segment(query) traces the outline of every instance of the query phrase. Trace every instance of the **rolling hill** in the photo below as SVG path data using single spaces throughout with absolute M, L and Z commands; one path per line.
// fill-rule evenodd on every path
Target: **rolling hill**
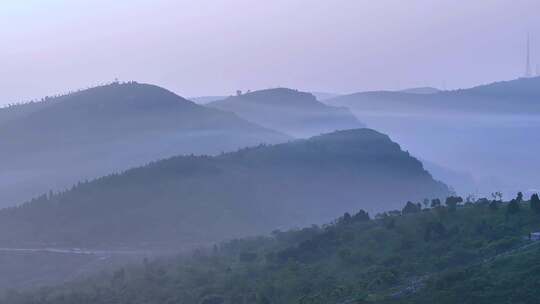
M 0 206 L 14 205 L 51 189 L 60 190 L 80 180 L 89 179 L 141 165 L 158 159 L 180 154 L 214 154 L 260 143 L 274 143 L 286 141 L 290 137 L 245 121 L 233 114 L 200 106 L 160 87 L 132 82 L 123 84 L 115 83 L 37 102 L 0 109 L 0 136 L 2 143 L 0 154 Z
M 428 197 L 441 197 L 449 194 L 447 186 L 432 179 L 420 162 L 401 149 L 385 135 L 369 129 L 358 129 L 332 133 L 289 143 L 249 148 L 217 156 L 180 156 L 152 163 L 146 166 L 79 184 L 66 192 L 41 196 L 19 207 L 0 210 L 0 247 L 34 247 L 49 246 L 98 248 L 129 247 L 179 248 L 198 243 L 269 232 L 274 229 L 325 222 L 344 212 L 361 208 L 371 211 L 387 210 L 401 205 L 403 200 L 418 200 Z
M 236 113 L 239 116 L 247 120 L 265 127 L 275 130 L 297 137 L 306 137 L 339 130 L 358 128 L 363 126 L 347 108 L 329 106 L 318 101 L 312 94 L 284 88 L 277 88 L 252 92 L 209 103 L 208 106 L 222 110 Z

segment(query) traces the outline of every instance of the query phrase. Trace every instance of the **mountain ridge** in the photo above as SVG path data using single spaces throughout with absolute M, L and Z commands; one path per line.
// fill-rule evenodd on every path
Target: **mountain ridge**
M 77 92 L 38 103 L 0 110 L 0 118 L 4 112 L 4 123 L 0 122 L 0 135 L 4 140 L 0 156 L 0 180 L 3 184 L 0 193 L 0 203 L 5 205 L 17 203 L 50 189 L 59 190 L 78 181 L 107 174 L 178 154 L 215 154 L 236 149 L 243 146 L 286 141 L 291 137 L 244 120 L 234 114 L 200 106 L 158 86 L 132 82 L 128 83 L 115 83 Z M 20 186 L 21 192 L 14 191 Z M 12 185 L 13 181 L 17 183 L 16 187 Z
M 234 113 L 247 120 L 266 127 L 297 137 L 307 137 L 338 130 L 358 128 L 364 126 L 347 108 L 330 106 L 317 100 L 313 94 L 296 90 L 285 88 L 274 88 L 246 93 L 238 96 L 234 96 L 207 104 L 207 106 Z
M 418 94 L 405 91 L 372 91 L 355 93 L 336 97 L 326 101 L 330 104 L 335 104 L 347 106 L 356 111 L 385 111 L 391 113 L 418 113 L 422 114 L 435 113 L 503 114 L 523 114 L 540 113 L 540 103 L 536 102 L 540 99 L 540 76 L 531 78 L 521 78 L 513 80 L 496 82 L 465 89 L 442 91 L 430 94 Z
M 19 207 L 0 211 L 0 244 L 7 247 L 18 246 L 37 246 L 38 240 L 47 244 L 63 244 L 68 247 L 133 246 L 168 246 L 173 247 L 268 231 L 293 224 L 310 224 L 327 220 L 333 215 L 361 206 L 369 210 L 390 209 L 397 196 L 417 200 L 427 197 L 444 196 L 449 193 L 447 186 L 434 180 L 418 161 L 381 133 L 366 128 L 338 132 L 276 145 L 263 145 L 214 156 L 178 156 L 77 185 L 66 192 L 39 197 Z M 143 227 L 136 223 L 148 223 Z

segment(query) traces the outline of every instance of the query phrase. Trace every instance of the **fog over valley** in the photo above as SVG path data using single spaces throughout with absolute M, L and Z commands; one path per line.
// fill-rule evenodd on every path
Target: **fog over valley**
M 456 304 L 537 304 L 540 297 L 540 29 L 540 2 L 533 0 L 507 1 L 351 0 L 276 0 L 261 2 L 242 0 L 116 0 L 7 0 L 0 4 L 0 190 L 0 304 Z

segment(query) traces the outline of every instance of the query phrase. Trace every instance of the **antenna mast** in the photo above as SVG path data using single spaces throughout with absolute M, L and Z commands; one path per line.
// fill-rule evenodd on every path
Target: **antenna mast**
M 528 78 L 532 77 L 531 65 L 530 56 L 530 36 L 528 32 L 527 36 L 526 51 L 526 63 L 525 78 Z

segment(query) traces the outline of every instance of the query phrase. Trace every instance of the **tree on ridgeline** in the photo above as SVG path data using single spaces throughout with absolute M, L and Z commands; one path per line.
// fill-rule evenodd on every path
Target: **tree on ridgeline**
M 491 193 L 491 195 L 493 199 L 493 200 L 497 201 L 502 202 L 503 195 L 502 192 L 498 191 L 497 192 Z
M 407 214 L 420 212 L 421 210 L 421 205 L 419 204 L 415 204 L 409 201 L 408 201 L 404 208 L 402 210 L 402 214 Z
M 533 211 L 537 213 L 540 213 L 540 199 L 538 195 L 536 193 L 532 195 L 530 201 L 530 206 Z
M 352 218 L 350 214 L 347 211 L 339 221 L 340 222 L 344 224 L 347 224 L 351 222 L 351 218 Z
M 445 202 L 446 205 L 450 211 L 454 211 L 458 208 L 457 207 L 458 204 L 463 202 L 463 200 L 461 197 L 457 196 L 451 196 L 447 198 Z
M 519 203 L 523 202 L 523 194 L 522 192 L 518 192 L 517 194 L 516 201 Z
M 431 202 L 431 207 L 433 208 L 440 207 L 441 205 L 441 200 L 437 198 L 436 199 L 432 199 Z
M 370 219 L 369 213 L 363 210 L 361 210 L 353 216 L 353 220 L 356 221 L 361 221 L 359 222 L 365 221 L 369 221 Z

